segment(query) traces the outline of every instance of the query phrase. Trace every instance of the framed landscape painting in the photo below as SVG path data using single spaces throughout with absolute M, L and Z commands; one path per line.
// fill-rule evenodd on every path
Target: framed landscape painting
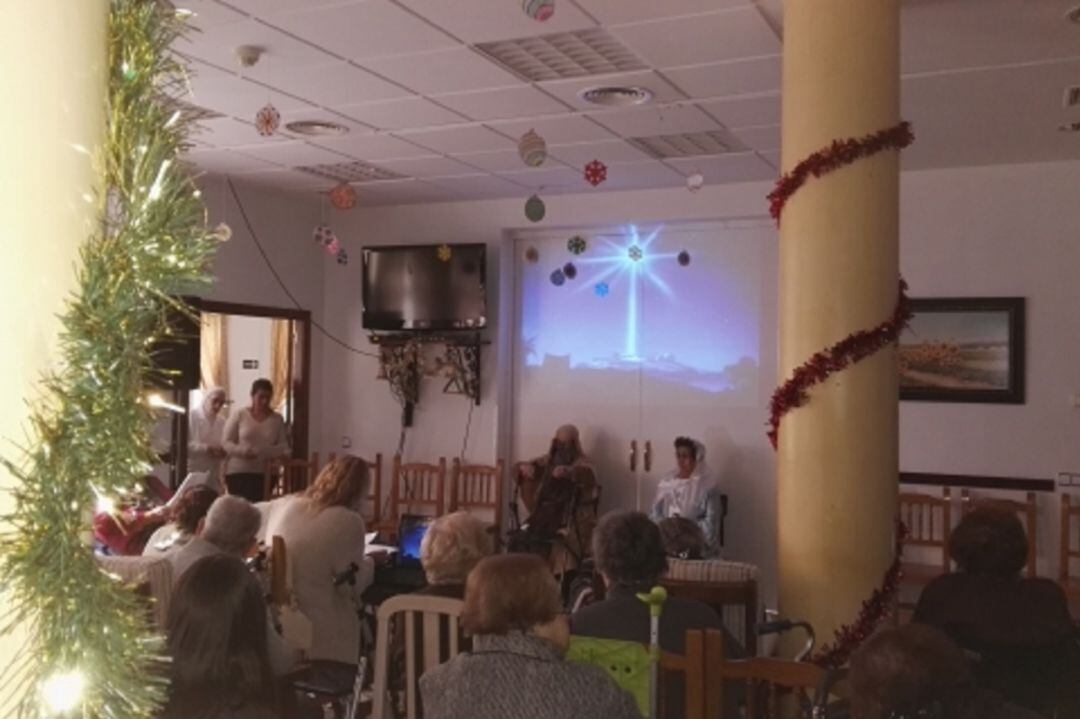
M 993 298 L 935 298 L 910 300 L 914 316 L 900 337 L 899 348 L 900 398 L 906 400 L 961 402 L 1024 403 L 1024 333 L 1025 299 L 1013 297 Z

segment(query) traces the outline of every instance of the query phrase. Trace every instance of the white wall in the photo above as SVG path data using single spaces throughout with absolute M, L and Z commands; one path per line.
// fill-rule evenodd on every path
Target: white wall
M 270 378 L 272 319 L 267 318 L 233 315 L 227 318 L 227 365 L 230 396 L 238 407 L 246 406 L 251 385 L 258 378 Z M 255 360 L 259 367 L 252 369 L 245 369 L 242 364 L 246 360 Z

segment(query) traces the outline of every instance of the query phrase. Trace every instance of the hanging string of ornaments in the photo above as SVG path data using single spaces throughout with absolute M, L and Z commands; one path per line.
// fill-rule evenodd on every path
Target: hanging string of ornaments
M 778 446 L 780 424 L 786 414 L 810 401 L 809 390 L 834 374 L 896 342 L 912 315 L 906 293 L 907 283 L 900 277 L 896 305 L 890 317 L 871 329 L 858 330 L 831 346 L 818 352 L 794 370 L 791 376 L 775 390 L 771 398 L 768 437 L 775 451 Z M 839 140 L 809 156 L 780 178 L 768 196 L 771 215 L 779 225 L 786 203 L 810 178 L 818 178 L 886 150 L 901 150 L 913 143 L 914 137 L 910 124 L 904 120 L 895 126 L 862 137 Z M 898 521 L 894 559 L 884 576 L 881 584 L 862 605 L 855 621 L 836 630 L 832 645 L 825 645 L 811 660 L 824 667 L 838 667 L 844 664 L 856 648 L 890 615 L 902 573 L 900 551 L 906 528 Z

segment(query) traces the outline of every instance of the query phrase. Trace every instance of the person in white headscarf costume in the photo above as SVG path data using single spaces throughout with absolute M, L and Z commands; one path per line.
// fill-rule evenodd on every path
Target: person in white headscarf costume
M 224 409 L 226 394 L 224 389 L 215 387 L 206 390 L 201 405 L 189 413 L 188 469 L 189 473 L 206 473 L 209 480 L 207 484 L 220 493 L 224 491 L 221 482 L 223 462 L 226 456 L 223 441 L 226 420 Z
M 677 469 L 661 479 L 649 516 L 655 521 L 677 516 L 692 520 L 700 526 L 706 538 L 708 556 L 719 556 L 720 529 L 722 496 L 716 479 L 705 461 L 706 450 L 702 443 L 687 437 L 677 437 L 675 443 Z

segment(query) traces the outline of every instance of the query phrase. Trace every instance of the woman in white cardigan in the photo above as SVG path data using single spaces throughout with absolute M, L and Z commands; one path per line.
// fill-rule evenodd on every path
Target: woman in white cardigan
M 259 538 L 268 543 L 276 536 L 281 536 L 285 542 L 293 590 L 299 610 L 312 622 L 312 645 L 309 658 L 357 664 L 359 654 L 360 624 L 358 613 L 361 594 L 374 578 L 374 563 L 365 553 L 365 523 L 359 512 L 361 501 L 367 496 L 370 478 L 368 466 L 358 457 L 347 455 L 330 461 L 305 492 L 286 496 L 257 505 L 264 516 Z M 356 580 L 335 586 L 334 578 L 352 570 Z
M 251 390 L 251 406 L 232 413 L 226 423 L 224 431 L 224 448 L 228 454 L 228 461 L 225 480 L 229 494 L 236 494 L 255 503 L 264 499 L 264 480 L 267 462 L 272 459 L 288 456 L 290 449 L 284 418 L 270 408 L 273 386 L 269 380 L 261 378 L 253 382 Z

